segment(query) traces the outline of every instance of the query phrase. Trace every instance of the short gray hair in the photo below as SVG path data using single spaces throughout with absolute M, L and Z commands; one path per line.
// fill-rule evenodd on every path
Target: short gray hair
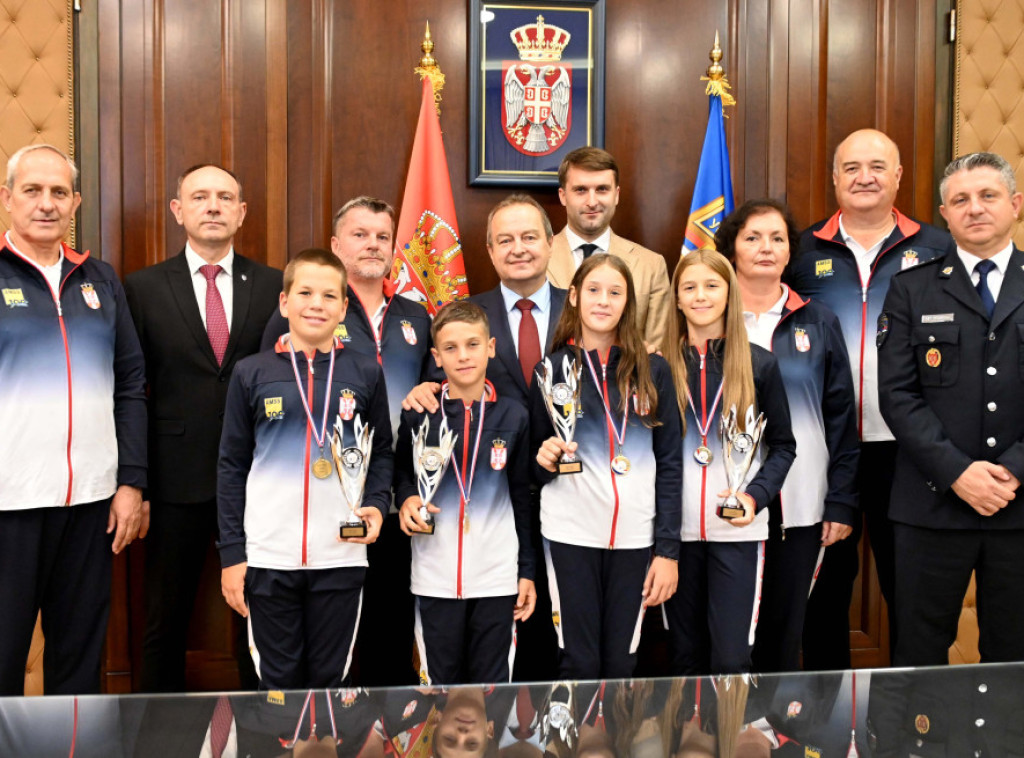
M 490 210 L 487 220 L 486 243 L 488 247 L 492 245 L 491 225 L 494 215 L 499 211 L 510 206 L 521 205 L 532 207 L 538 211 L 540 215 L 546 239 L 550 243 L 553 237 L 553 229 L 548 215 L 545 210 L 535 198 L 524 193 L 513 193 L 502 200 Z
M 336 234 L 339 223 L 347 213 L 356 208 L 364 208 L 372 213 L 377 214 L 386 213 L 391 220 L 394 232 L 395 218 L 395 212 L 393 207 L 385 201 L 365 195 L 362 195 L 351 199 L 342 205 L 335 213 L 332 220 L 332 234 Z
M 56 154 L 66 162 L 69 168 L 71 175 L 72 190 L 76 189 L 79 175 L 79 171 L 73 160 L 63 151 L 52 145 L 40 143 L 26 146 L 19 149 L 8 159 L 5 184 L 9 189 L 13 189 L 16 182 L 17 174 L 21 159 L 27 154 L 39 150 L 48 150 Z
M 993 168 L 1000 174 L 1001 181 L 1011 196 L 1016 193 L 1016 179 L 1011 165 L 1000 155 L 989 152 L 976 152 L 956 158 L 948 164 L 941 179 L 939 189 L 941 201 L 945 204 L 949 180 L 954 174 L 979 168 Z

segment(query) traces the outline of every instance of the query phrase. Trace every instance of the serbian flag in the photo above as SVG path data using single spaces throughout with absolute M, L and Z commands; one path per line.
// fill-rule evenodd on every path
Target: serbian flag
M 723 96 L 730 105 L 735 102 L 725 90 L 728 85 L 723 79 L 709 81 L 707 90 L 709 98 L 709 118 L 696 179 L 692 201 L 684 236 L 683 253 L 697 249 L 714 249 L 714 236 L 720 224 L 734 209 L 730 164 L 724 129 Z
M 446 303 L 469 295 L 447 163 L 432 85 L 429 77 L 424 77 L 421 108 L 407 178 L 396 237 L 396 254 L 391 274 L 399 294 L 423 303 L 432 316 Z

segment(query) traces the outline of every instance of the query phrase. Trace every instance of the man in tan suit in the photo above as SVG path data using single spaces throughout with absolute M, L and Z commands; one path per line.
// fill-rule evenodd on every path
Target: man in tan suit
M 591 254 L 605 252 L 622 258 L 628 265 L 632 275 L 636 292 L 638 325 L 648 344 L 660 346 L 672 304 L 666 261 L 661 255 L 617 235 L 609 227 L 619 200 L 618 167 L 612 155 L 602 149 L 588 146 L 574 150 L 565 156 L 559 168 L 559 198 L 567 213 L 567 226 L 554 236 L 551 247 L 552 252 L 547 271 L 548 280 L 556 287 L 567 289 L 578 266 Z

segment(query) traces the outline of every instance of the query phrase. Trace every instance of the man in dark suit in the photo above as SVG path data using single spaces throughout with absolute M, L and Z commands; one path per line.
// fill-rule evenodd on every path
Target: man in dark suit
M 498 203 L 489 214 L 487 228 L 487 249 L 500 281 L 498 287 L 469 298 L 485 310 L 495 342 L 495 356 L 489 360 L 486 375 L 499 397 L 513 398 L 525 406 L 535 364 L 548 352 L 566 297 L 566 291 L 549 284 L 546 273 L 550 259 L 553 232 L 549 218 L 538 202 L 526 194 L 513 194 Z M 550 618 L 550 602 L 545 574 L 542 570 L 537 576 L 537 611 L 530 620 L 519 625 L 513 681 L 554 679 L 556 672 L 556 642 Z M 441 388 L 437 382 L 428 382 L 415 387 L 403 404 L 407 408 L 434 411 L 439 407 L 435 394 Z M 536 544 L 540 544 L 539 521 L 534 526 Z
M 890 517 L 895 523 L 897 642 L 893 663 L 900 666 L 938 665 L 947 662 L 971 572 L 976 571 L 981 661 L 1024 660 L 1024 507 L 1015 501 L 1024 472 L 1024 364 L 1020 358 L 1024 325 L 1024 253 L 1012 246 L 1011 230 L 1024 202 L 1008 162 L 993 153 L 974 153 L 949 163 L 940 186 L 941 211 L 957 244 L 956 252 L 894 276 L 878 322 L 880 408 L 899 445 L 891 496 Z
M 216 469 L 224 405 L 229 378 L 236 361 L 257 351 L 268 318 L 275 309 L 282 286 L 282 273 L 234 253 L 233 238 L 245 218 L 246 207 L 237 177 L 219 166 L 208 164 L 188 168 L 178 180 L 178 190 L 169 207 L 188 237 L 181 254 L 128 276 L 124 286 L 145 356 L 148 386 L 151 524 L 145 562 L 146 624 L 143 646 L 141 690 L 148 691 L 184 691 L 186 638 L 205 558 L 217 534 Z M 243 685 L 255 685 L 245 642 L 238 651 Z

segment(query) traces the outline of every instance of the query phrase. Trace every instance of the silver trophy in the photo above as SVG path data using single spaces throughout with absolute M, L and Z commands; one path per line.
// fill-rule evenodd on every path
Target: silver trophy
M 761 413 L 754 417 L 754 408 L 752 404 L 747 409 L 745 419 L 745 432 L 738 429 L 736 407 L 732 406 L 721 418 L 721 429 L 727 480 L 730 494 L 717 508 L 717 515 L 724 519 L 742 518 L 745 514 L 744 507 L 735 494 L 742 488 L 749 470 L 754 460 L 766 422 L 765 415 Z
M 362 502 L 371 454 L 374 432 L 369 426 L 362 423 L 360 417 L 357 413 L 354 418 L 354 430 L 355 442 L 353 446 L 343 447 L 343 421 L 340 415 L 336 418 L 331 445 L 332 455 L 345 499 L 349 507 L 349 518 L 340 523 L 340 535 L 341 539 L 352 538 L 361 538 L 367 536 L 367 524 L 356 513 Z
M 565 355 L 562 363 L 564 382 L 552 385 L 554 372 L 549 358 L 545 358 L 536 372 L 540 390 L 557 436 L 567 444 L 573 441 L 577 416 L 582 407 L 580 402 L 582 366 Z M 558 460 L 558 474 L 573 474 L 582 472 L 582 463 L 577 456 L 566 452 Z
M 426 443 L 430 426 L 429 417 L 425 418 L 413 437 L 413 464 L 417 479 L 417 488 L 421 503 L 419 514 L 421 518 L 429 527 L 425 530 L 420 530 L 420 534 L 434 534 L 435 518 L 427 509 L 427 504 L 432 502 L 450 461 L 456 438 L 455 433 L 449 429 L 446 417 L 442 416 L 438 437 L 438 445 L 428 447 Z
M 575 682 L 560 682 L 553 684 L 540 713 L 541 745 L 548 747 L 556 734 L 568 750 L 573 751 L 578 737 L 578 726 L 576 722 L 575 703 Z

